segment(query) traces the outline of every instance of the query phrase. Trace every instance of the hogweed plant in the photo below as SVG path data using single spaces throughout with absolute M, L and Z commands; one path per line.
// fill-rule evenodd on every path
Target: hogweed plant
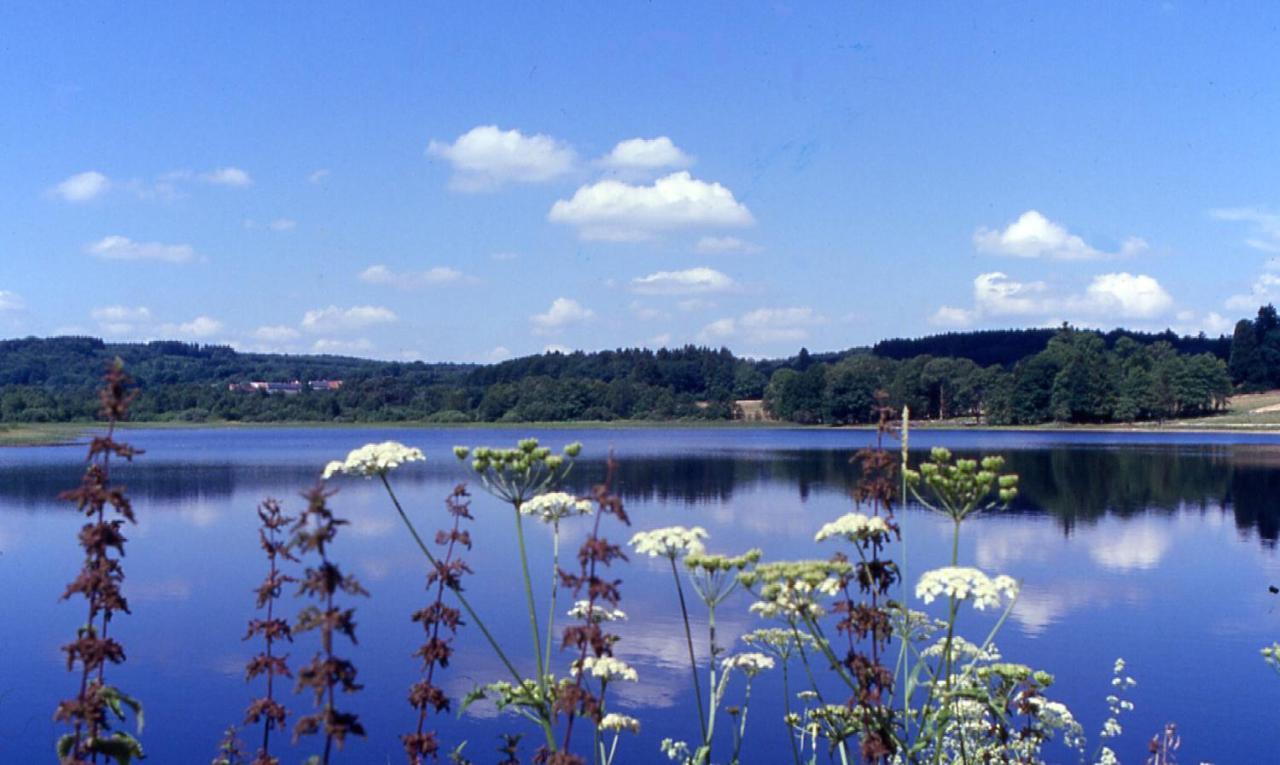
M 297 670 L 297 691 L 307 689 L 312 692 L 316 711 L 299 719 L 294 728 L 295 742 L 302 736 L 323 734 L 324 742 L 322 753 L 311 758 L 310 762 L 328 765 L 335 743 L 340 750 L 349 735 L 365 736 L 365 730 L 356 713 L 339 709 L 337 702 L 337 693 L 351 694 L 363 688 L 357 681 L 357 669 L 351 661 L 336 655 L 335 638 L 341 636 L 356 644 L 354 609 L 341 607 L 337 600 L 337 595 L 364 596 L 369 595 L 354 576 L 343 573 L 330 554 L 330 549 L 341 527 L 349 523 L 335 515 L 327 503 L 332 491 L 319 484 L 304 495 L 308 505 L 293 525 L 293 546 L 300 555 L 313 555 L 317 561 L 306 567 L 299 583 L 299 594 L 317 601 L 299 613 L 293 630 L 295 634 L 314 631 L 319 635 L 320 647 L 309 663 Z
M 264 696 L 253 699 L 246 711 L 244 725 L 263 724 L 262 740 L 250 765 L 278 765 L 279 760 L 270 753 L 271 731 L 285 729 L 288 711 L 275 697 L 275 681 L 277 677 L 292 678 L 285 654 L 278 654 L 276 647 L 280 642 L 292 642 L 293 635 L 290 623 L 276 614 L 275 608 L 285 585 L 297 581 L 280 569 L 281 562 L 297 562 L 284 535 L 295 519 L 285 515 L 279 502 L 268 497 L 256 510 L 260 521 L 259 542 L 268 562 L 267 574 L 256 590 L 256 609 L 265 612 L 263 618 L 254 618 L 249 623 L 245 640 L 261 635 L 264 649 L 251 659 L 246 668 L 246 682 L 265 675 Z
M 70 725 L 73 729 L 59 738 L 55 750 L 62 765 L 87 765 L 109 760 L 124 765 L 144 756 L 140 742 L 127 731 L 113 729 L 113 720 L 125 722 L 127 709 L 132 713 L 139 734 L 143 726 L 143 709 L 137 700 L 107 682 L 106 668 L 125 661 L 125 649 L 109 632 L 115 614 L 131 612 L 122 590 L 124 575 L 120 562 L 126 541 L 124 525 L 136 523 L 134 511 L 124 489 L 111 483 L 110 473 L 112 457 L 129 462 L 141 451 L 114 439 L 117 424 L 127 418 L 129 407 L 136 394 L 118 358 L 105 374 L 99 396 L 100 414 L 107 422 L 106 433 L 91 439 L 87 459 L 89 463 L 77 488 L 62 493 L 59 498 L 74 503 L 87 520 L 80 530 L 79 541 L 85 555 L 81 572 L 66 588 L 62 598 L 84 597 L 88 613 L 73 642 L 63 646 L 68 671 L 80 670 L 77 694 L 58 703 L 53 719 Z
M 460 527 L 463 520 L 471 520 L 469 497 L 465 485 L 457 485 L 446 501 L 446 508 L 453 521 L 452 528 L 438 531 L 435 542 L 445 548 L 444 556 L 428 571 L 427 589 L 434 588 L 433 599 L 429 605 L 413 614 L 413 621 L 420 623 L 428 638 L 415 654 L 422 662 L 422 678 L 411 687 L 409 696 L 410 706 L 418 713 L 415 731 L 401 737 L 410 765 L 419 765 L 429 758 L 436 758 L 440 747 L 437 732 L 426 730 L 426 721 L 430 714 L 448 713 L 451 702 L 442 688 L 435 684 L 435 670 L 447 668 L 454 651 L 452 643 L 462 622 L 460 611 L 444 603 L 445 590 L 456 593 L 462 591 L 462 577 L 471 570 L 459 554 L 459 548 L 471 549 L 472 543 L 470 532 Z

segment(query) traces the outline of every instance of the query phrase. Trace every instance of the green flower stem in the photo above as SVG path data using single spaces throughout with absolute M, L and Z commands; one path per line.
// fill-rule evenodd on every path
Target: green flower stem
M 508 658 L 474 609 L 461 591 L 451 589 L 474 623 L 480 630 L 506 668 L 511 674 L 514 681 L 518 684 L 522 682 L 522 677 Z M 426 545 L 405 512 L 390 485 L 385 475 L 379 475 L 397 511 L 420 549 L 427 559 L 433 566 L 437 565 L 437 560 Z
M 548 614 L 546 631 L 545 660 L 545 666 L 550 668 L 554 631 L 554 625 L 556 614 L 556 604 L 558 589 L 559 530 L 559 522 L 555 521 L 553 531 L 553 562 L 551 576 L 550 604 Z
M 740 765 L 740 754 L 742 743 L 745 737 L 745 733 L 747 721 L 747 716 L 752 684 L 750 676 L 748 677 L 745 689 L 738 730 L 735 739 L 735 745 L 731 760 L 731 765 Z
M 714 735 L 715 719 L 720 700 L 717 685 L 716 673 L 717 651 L 716 640 L 715 607 L 714 602 L 708 602 L 708 608 L 709 616 L 708 627 L 710 651 L 709 712 L 703 749 L 704 755 L 703 762 L 711 763 L 712 740 Z
M 787 718 L 792 715 L 791 696 L 789 684 L 788 661 L 784 658 L 781 663 L 782 667 L 782 680 L 784 703 L 784 711 Z M 793 757 L 794 765 L 801 765 L 800 753 L 796 741 L 796 737 L 794 731 L 788 730 L 788 739 Z
M 690 662 L 691 671 L 697 704 L 700 727 L 704 742 L 707 738 L 706 715 L 700 690 L 697 666 L 694 649 L 688 612 L 681 582 L 674 556 L 669 557 L 679 599 Z
M 546 691 L 545 667 L 542 650 L 540 631 L 537 618 L 525 540 L 519 502 L 513 502 L 521 563 L 521 567 L 530 623 L 531 632 L 538 673 L 537 684 L 541 691 Z

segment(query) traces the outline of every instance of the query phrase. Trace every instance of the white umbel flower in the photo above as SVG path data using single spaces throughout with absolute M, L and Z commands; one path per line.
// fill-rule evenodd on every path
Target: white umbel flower
M 569 617 L 577 619 L 587 619 L 589 609 L 592 623 L 612 622 L 625 620 L 627 616 L 625 612 L 620 609 L 610 609 L 597 603 L 593 608 L 587 600 L 579 600 L 566 612 Z
M 322 478 L 327 480 L 336 474 L 355 475 L 368 478 L 377 475 L 383 475 L 407 462 L 425 461 L 425 457 L 420 449 L 406 446 L 400 442 L 388 441 L 380 443 L 370 443 L 351 451 L 344 461 L 330 461 L 323 470 Z
M 637 734 L 640 732 L 640 722 L 635 718 L 626 715 L 615 713 L 609 713 L 602 718 L 599 727 L 603 730 L 618 732 L 625 730 Z
M 613 657 L 606 656 L 602 657 L 590 656 L 581 661 L 575 660 L 571 668 L 572 673 L 575 677 L 581 674 L 583 666 L 591 676 L 607 681 L 622 680 L 633 682 L 638 682 L 638 672 L 627 663 Z
M 774 659 L 761 653 L 749 652 L 735 655 L 722 660 L 722 666 L 725 671 L 737 669 L 752 677 L 765 670 L 774 668 L 775 664 Z
M 1011 599 L 1018 595 L 1018 584 L 1012 577 L 1001 575 L 991 578 L 978 569 L 970 567 L 945 567 L 929 571 L 922 575 L 916 587 L 915 595 L 928 604 L 938 597 L 955 598 L 959 600 L 972 600 L 975 609 L 983 610 L 989 607 L 1001 607 L 1002 595 Z
M 688 528 L 681 526 L 672 526 L 637 533 L 630 539 L 630 544 L 638 554 L 654 557 L 665 557 L 673 559 L 692 553 L 701 553 L 704 549 L 702 542 L 708 535 L 705 529 L 701 527 Z
M 564 492 L 550 492 L 535 497 L 523 503 L 520 507 L 521 515 L 535 517 L 546 523 L 556 523 L 567 517 L 578 515 L 590 515 L 593 508 L 591 501 L 579 498 Z
M 851 542 L 864 541 L 871 538 L 887 536 L 889 532 L 889 527 L 883 518 L 859 513 L 849 513 L 842 516 L 835 521 L 826 524 L 815 534 L 815 541 L 821 542 L 834 537 L 844 538 Z

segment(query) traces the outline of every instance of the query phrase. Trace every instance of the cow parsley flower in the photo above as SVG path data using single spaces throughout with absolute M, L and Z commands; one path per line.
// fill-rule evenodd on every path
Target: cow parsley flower
M 849 513 L 833 521 L 822 526 L 815 536 L 815 541 L 821 542 L 834 537 L 843 538 L 851 542 L 858 542 L 887 536 L 890 531 L 888 526 L 884 519 L 878 516 L 870 516 L 859 513 Z
M 564 518 L 576 515 L 590 515 L 593 509 L 591 501 L 579 498 L 564 492 L 548 492 L 534 497 L 521 505 L 520 510 L 522 515 L 535 517 L 546 523 L 551 524 L 557 523 Z
M 939 596 L 961 600 L 972 599 L 974 608 L 981 610 L 991 607 L 1000 607 L 1002 595 L 1011 599 L 1016 597 L 1019 589 L 1016 581 L 1008 576 L 1002 575 L 991 578 L 978 569 L 969 567 L 945 567 L 925 572 L 917 583 L 915 595 L 926 603 L 930 603 Z
M 400 442 L 389 441 L 380 443 L 370 443 L 351 451 L 344 461 L 330 461 L 323 470 L 322 478 L 327 480 L 336 474 L 353 475 L 367 477 L 382 476 L 406 462 L 424 461 L 425 457 L 420 449 L 406 446 Z
M 675 559 L 691 553 L 700 553 L 705 549 L 701 541 L 709 536 L 703 527 L 688 528 L 681 526 L 672 526 L 636 533 L 629 542 L 638 554 Z
M 624 730 L 637 734 L 640 732 L 640 722 L 635 718 L 626 715 L 615 713 L 609 713 L 604 716 L 599 723 L 599 727 L 604 730 L 620 732 Z
M 753 677 L 762 671 L 774 668 L 775 664 L 774 659 L 761 653 L 749 652 L 735 655 L 722 660 L 722 667 L 726 672 L 736 669 L 741 671 L 749 677 Z
M 589 656 L 582 660 L 575 660 L 571 668 L 572 674 L 576 677 L 582 673 L 583 667 L 591 675 L 604 681 L 623 680 L 634 682 L 638 682 L 638 674 L 635 669 L 626 663 L 613 657 L 605 656 L 601 657 Z
M 591 606 L 588 600 L 579 600 L 568 610 L 567 615 L 576 619 L 586 619 L 590 610 L 590 619 L 592 623 L 621 621 L 627 618 L 626 613 L 620 609 L 610 609 L 601 605 Z

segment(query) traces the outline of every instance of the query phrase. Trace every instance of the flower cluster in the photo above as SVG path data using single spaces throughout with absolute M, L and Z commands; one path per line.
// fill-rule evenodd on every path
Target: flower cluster
M 701 527 L 688 528 L 681 526 L 671 526 L 634 534 L 629 543 L 638 554 L 654 557 L 664 557 L 675 559 L 690 554 L 701 553 L 704 549 L 702 541 L 707 538 L 707 531 Z
M 456 458 L 463 463 L 470 457 L 469 466 L 485 490 L 505 501 L 518 505 L 525 503 L 553 486 L 567 475 L 574 459 L 580 454 L 582 446 L 578 441 L 565 446 L 559 455 L 553 454 L 551 449 L 541 446 L 536 438 L 518 440 L 516 448 L 471 447 L 457 446 L 453 450 Z
M 407 462 L 425 461 L 425 458 L 421 450 L 393 441 L 378 443 L 370 443 L 351 451 L 344 461 L 330 461 L 323 470 L 322 477 L 325 481 L 337 474 L 367 477 L 384 476 L 392 470 Z
M 638 682 L 638 674 L 635 669 L 623 661 L 610 656 L 588 656 L 584 659 L 574 661 L 571 667 L 571 673 L 576 677 L 580 675 L 585 668 L 586 673 L 596 678 L 608 681 L 621 680 L 633 682 Z
M 564 492 L 548 492 L 534 497 L 521 505 L 519 510 L 522 515 L 536 518 L 545 523 L 554 524 L 567 517 L 592 514 L 593 505 L 590 500 L 576 497 Z
M 1011 599 L 1016 598 L 1019 589 L 1016 581 L 1009 576 L 1001 575 L 991 578 L 977 568 L 951 566 L 924 572 L 917 584 L 914 594 L 926 604 L 941 596 L 958 600 L 972 599 L 974 608 L 981 610 L 991 607 L 1001 607 L 1002 595 Z
M 1261 649 L 1261 654 L 1265 662 L 1274 670 L 1280 674 L 1280 641 L 1271 646 Z
M 817 618 L 827 611 L 818 600 L 818 596 L 834 597 L 839 591 L 841 578 L 852 572 L 852 566 L 844 561 L 809 560 L 809 561 L 775 562 L 761 564 L 752 571 L 738 575 L 738 580 L 749 589 L 759 585 L 758 601 L 750 606 L 750 611 L 766 618 L 780 617 L 790 619 Z
M 620 732 L 624 730 L 637 734 L 640 732 L 640 722 L 635 718 L 626 715 L 615 713 L 609 713 L 604 716 L 599 725 L 600 729 L 616 732 Z
M 842 538 L 854 543 L 868 540 L 874 537 L 885 538 L 889 536 L 890 529 L 884 518 L 877 516 L 870 516 L 859 513 L 849 513 L 834 521 L 826 524 L 815 534 L 815 541 L 820 542 L 833 538 Z
M 738 654 L 725 658 L 721 663 L 723 669 L 727 672 L 731 670 L 739 670 L 751 678 L 765 670 L 773 669 L 775 665 L 774 659 L 761 653 L 750 652 Z
M 1004 464 L 1003 458 L 995 456 L 984 457 L 981 461 L 970 459 L 954 459 L 950 450 L 936 446 L 931 452 L 931 461 L 922 463 L 918 470 L 906 470 L 905 476 L 909 485 L 916 487 L 922 484 L 930 488 L 940 507 L 925 501 L 925 505 L 959 522 L 974 514 L 996 506 L 996 502 L 988 499 L 994 491 L 999 504 L 1007 505 L 1015 499 L 1018 493 L 1018 477 L 1013 474 L 1000 474 Z
M 611 609 L 602 605 L 592 605 L 588 600 L 579 600 L 567 611 L 567 615 L 575 619 L 588 620 L 594 623 L 621 621 L 627 618 L 626 613 L 620 609 Z

